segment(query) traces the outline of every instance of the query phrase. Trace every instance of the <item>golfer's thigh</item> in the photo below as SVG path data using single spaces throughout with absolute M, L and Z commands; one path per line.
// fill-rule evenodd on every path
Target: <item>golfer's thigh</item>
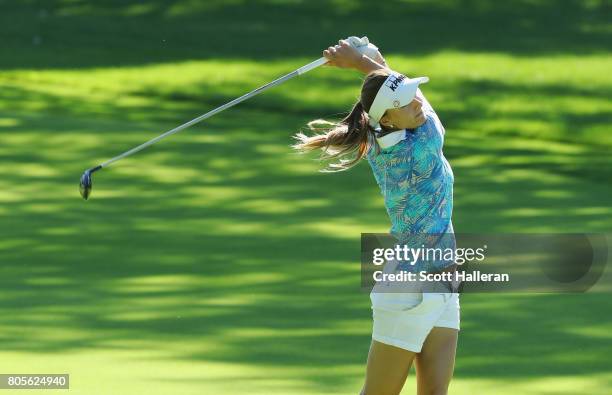
M 454 329 L 438 327 L 434 327 L 426 339 L 421 351 L 416 358 L 417 386 L 419 395 L 442 394 L 446 394 L 450 382 L 453 374 L 458 335 L 458 331 Z
M 405 381 L 415 356 L 414 352 L 409 351 L 381 343 L 373 340 L 369 352 L 367 364 L 365 385 L 362 391 L 362 395 L 396 395 L 400 393 Z

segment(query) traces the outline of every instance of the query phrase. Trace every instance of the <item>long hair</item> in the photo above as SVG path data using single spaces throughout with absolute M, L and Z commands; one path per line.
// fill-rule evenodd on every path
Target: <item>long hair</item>
M 337 163 L 329 163 L 321 172 L 331 172 L 347 170 L 358 163 L 367 153 L 371 147 L 375 146 L 378 151 L 379 149 L 375 139 L 373 128 L 368 123 L 368 113 L 379 90 L 389 75 L 388 70 L 374 70 L 366 76 L 362 85 L 360 99 L 345 118 L 338 122 L 332 122 L 321 119 L 313 120 L 307 124 L 309 130 L 316 133 L 310 137 L 300 132 L 293 136 L 298 142 L 291 147 L 303 153 L 319 149 L 323 150 L 319 160 L 324 161 L 339 159 Z M 343 159 L 347 156 L 353 156 L 349 159 Z M 382 124 L 380 128 L 386 129 Z

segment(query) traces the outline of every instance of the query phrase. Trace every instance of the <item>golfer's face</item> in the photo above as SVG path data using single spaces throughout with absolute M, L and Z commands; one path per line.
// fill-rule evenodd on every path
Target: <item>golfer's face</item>
M 393 129 L 412 129 L 422 125 L 426 119 L 422 109 L 422 99 L 415 97 L 409 104 L 402 107 L 386 110 L 384 117 L 380 120 L 386 125 L 393 125 Z

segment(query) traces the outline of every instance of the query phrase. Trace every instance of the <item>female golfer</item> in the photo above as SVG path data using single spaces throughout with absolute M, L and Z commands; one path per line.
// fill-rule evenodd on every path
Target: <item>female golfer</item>
M 391 221 L 391 234 L 401 241 L 439 247 L 454 247 L 453 227 L 451 222 L 453 173 L 442 152 L 445 130 L 433 109 L 417 86 L 428 81 L 426 77 L 411 79 L 388 68 L 383 56 L 378 52 L 373 59 L 359 53 L 344 39 L 339 44 L 322 51 L 330 66 L 355 69 L 366 74 L 361 90 L 360 98 L 348 115 L 337 124 L 319 119 L 308 124 L 314 135 L 297 134 L 295 148 L 302 152 L 320 149 L 324 160 L 339 160 L 328 165 L 327 171 L 347 170 L 365 157 L 385 198 L 385 205 Z M 362 395 L 383 395 L 400 393 L 414 360 L 416 364 L 418 395 L 446 394 L 453 372 L 459 325 L 459 297 L 450 283 L 436 283 L 442 287 L 412 289 L 400 288 L 400 293 L 388 283 L 378 282 L 372 291 L 373 331 Z M 385 272 L 401 270 L 431 273 L 451 272 L 456 268 L 453 261 L 421 261 L 408 264 L 400 262 L 385 266 Z

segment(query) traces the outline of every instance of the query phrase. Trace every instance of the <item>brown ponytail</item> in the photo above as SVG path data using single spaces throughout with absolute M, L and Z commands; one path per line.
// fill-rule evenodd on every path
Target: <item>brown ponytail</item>
M 371 106 L 379 89 L 389 75 L 387 70 L 376 70 L 367 75 L 362 86 L 360 99 L 353 107 L 349 114 L 339 122 L 335 123 L 320 119 L 312 121 L 307 124 L 309 130 L 317 133 L 323 131 L 323 133 L 310 136 L 298 132 L 294 137 L 298 142 L 291 147 L 301 152 L 306 152 L 318 149 L 322 149 L 320 160 L 325 161 L 339 158 L 338 163 L 328 163 L 328 167 L 321 170 L 323 172 L 330 172 L 347 170 L 358 163 L 367 153 L 372 146 L 378 147 L 374 138 L 374 131 L 368 122 L 369 118 L 367 112 Z M 340 157 L 356 153 L 351 159 L 344 159 Z

